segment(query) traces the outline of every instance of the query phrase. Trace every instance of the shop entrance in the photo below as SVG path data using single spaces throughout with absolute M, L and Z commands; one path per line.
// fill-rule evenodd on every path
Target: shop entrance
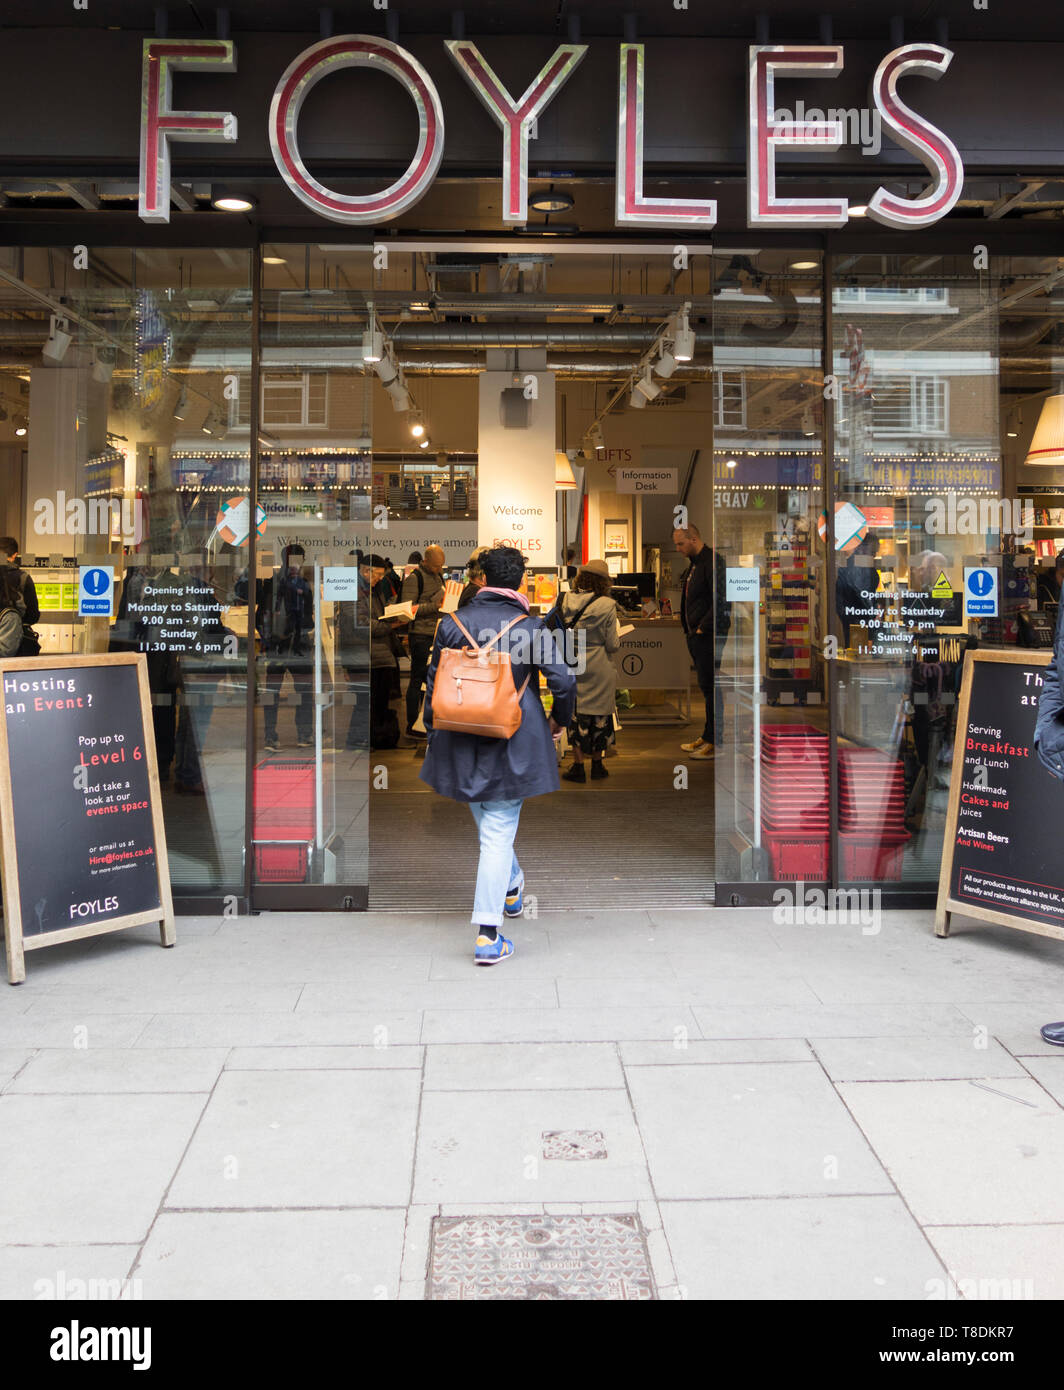
M 710 256 L 694 248 L 682 267 L 672 246 L 585 249 L 425 243 L 408 249 L 401 241 L 375 276 L 371 313 L 382 336 L 373 411 L 372 504 L 387 513 L 387 525 L 367 530 L 365 549 L 406 575 L 402 595 L 416 602 L 428 578 L 415 567 L 431 545 L 442 549 L 442 575 L 459 592 L 477 573 L 467 565 L 478 546 L 506 541 L 529 557 L 529 601 L 546 615 L 586 561 L 604 562 L 623 631 L 615 658 L 617 698 L 602 764 L 605 777 L 569 780 L 575 754 L 562 745 L 560 793 L 526 802 L 518 842 L 529 888 L 544 911 L 704 906 L 714 899 L 714 760 L 682 750 L 704 732 L 705 708 L 680 620 L 680 581 L 687 564 L 674 545 L 675 509 L 694 502 L 690 520 L 712 547 L 712 452 L 719 393 L 710 360 Z M 476 873 L 475 837 L 467 809 L 440 798 L 419 779 L 424 747 L 417 735 L 418 671 L 412 667 L 435 622 L 395 627 L 397 667 L 390 673 L 390 716 L 398 743 L 383 728 L 374 732 L 370 754 L 369 906 L 377 909 L 469 910 Z

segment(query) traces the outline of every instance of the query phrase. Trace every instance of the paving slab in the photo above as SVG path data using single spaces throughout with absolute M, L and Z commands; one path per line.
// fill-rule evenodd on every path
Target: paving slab
M 1064 1158 L 1064 1112 L 1033 1079 L 1005 1078 L 985 1083 L 959 1080 L 924 1082 L 839 1083 L 838 1090 L 921 1225 L 1064 1221 L 1064 1187 L 1059 1180 Z
M 628 1069 L 628 1082 L 658 1199 L 891 1192 L 889 1179 L 817 1063 L 809 1062 Z
M 226 1050 L 185 1048 L 165 1049 L 107 1048 L 73 1049 L 40 1050 L 8 1088 L 8 1094 L 39 1093 L 134 1093 L 207 1092 L 215 1084 L 226 1058 Z
M 127 1244 L 143 1240 L 205 1104 L 204 1095 L 9 1095 L 0 1096 L 0 1230 L 9 1244 Z
M 50 1014 L 23 1014 L 8 1018 L 0 1018 L 0 1046 L 7 1048 L 132 1047 L 144 1033 L 154 1015 L 150 1013 L 111 1015 L 87 1011 L 79 1014 L 58 1016 Z
M 474 1090 L 550 1090 L 624 1088 L 625 1081 L 615 1046 L 607 1043 L 538 1044 L 527 1043 L 482 1047 L 475 1044 L 456 1045 L 438 1044 L 428 1046 L 426 1050 L 424 1085 L 425 1091 Z
M 71 1016 L 81 1010 L 114 1015 L 177 1013 L 185 1014 L 238 1011 L 245 1013 L 291 1013 L 299 999 L 302 986 L 290 984 L 279 986 L 216 984 L 202 984 L 191 986 L 185 981 L 175 980 L 164 986 L 123 989 L 107 988 L 83 989 L 53 988 L 35 1000 L 26 1015 L 31 1018 L 46 1015 Z
M 769 1039 L 705 1040 L 679 1038 L 670 1042 L 622 1042 L 618 1045 L 622 1063 L 624 1067 L 763 1062 L 809 1062 L 813 1057 L 809 1045 L 800 1038 Z
M 980 1048 L 976 1038 L 814 1038 L 810 1040 L 812 1048 L 832 1080 L 881 1081 L 1024 1076 L 1024 1068 L 999 1044 L 988 1037 Z
M 467 958 L 467 978 L 463 981 L 374 981 L 305 985 L 299 1000 L 297 1014 L 357 1012 L 372 1008 L 402 1010 L 447 1009 L 474 1010 L 479 1008 L 496 1009 L 512 1004 L 513 1008 L 549 1008 L 557 1005 L 557 993 L 553 979 L 525 980 L 519 975 L 497 973 L 495 968 L 486 969 L 473 964 L 471 946 Z M 512 971 L 513 963 L 508 961 L 503 970 Z
M 908 1005 L 882 1004 L 859 1007 L 823 1006 L 819 1008 L 773 1004 L 736 1006 L 692 1004 L 692 1011 L 705 1038 L 779 1038 L 786 1037 L 971 1036 L 971 1022 L 952 1003 Z
M 515 942 L 517 948 L 513 963 L 522 979 L 597 980 L 641 980 L 670 982 L 677 990 L 680 979 L 672 960 L 661 954 L 627 951 L 606 953 L 581 950 L 571 946 L 552 948 L 544 937 L 527 940 L 518 935 Z M 446 954 L 440 953 L 433 958 L 430 975 L 433 980 L 468 980 L 471 962 L 467 954 L 458 955 L 452 950 Z M 513 934 L 504 924 L 504 933 L 514 939 Z
M 0 1053 L 0 1090 L 4 1089 L 17 1074 L 34 1055 L 36 1050 L 24 1048 L 1 1048 Z
M 419 1040 L 422 1016 L 416 1012 L 382 1010 L 323 1015 L 310 1011 L 285 1014 L 160 1014 L 152 1018 L 136 1042 L 139 1047 L 227 1047 L 364 1045 L 416 1044 Z
M 484 1043 L 558 1041 L 569 1042 L 635 1039 L 672 1039 L 677 1036 L 699 1036 L 692 1009 L 682 1002 L 671 1008 L 580 1008 L 486 1010 L 425 1010 L 421 1040 L 426 1043 Z
M 1064 1300 L 1064 1226 L 1057 1224 L 1014 1225 L 927 1226 L 926 1235 L 953 1277 L 958 1294 L 967 1301 Z
M 713 972 L 701 978 L 690 973 L 675 981 L 563 979 L 558 981 L 558 995 L 561 1006 L 571 1008 L 596 1007 L 643 1007 L 683 1002 L 698 1004 L 755 1005 L 759 1003 L 817 1007 L 820 1001 L 803 979 L 795 976 L 772 976 L 768 972 L 758 977 L 719 976 Z
M 1056 1055 L 1044 1057 L 1027 1057 L 1023 1059 L 1023 1066 L 1046 1090 L 1060 1105 L 1064 1106 L 1064 1051 L 1058 1047 L 1054 1050 Z
M 168 1195 L 167 1208 L 221 1208 L 405 1205 L 409 1199 L 419 1084 L 415 1071 L 390 1070 L 378 1073 L 363 1071 L 226 1071 L 217 1084 Z
M 652 1196 L 643 1151 L 625 1092 L 619 1090 L 523 1091 L 484 1091 L 472 1092 L 426 1092 L 422 1101 L 413 1198 L 417 1202 L 502 1202 L 607 1201 L 613 1198 L 631 1199 Z M 594 1130 L 603 1133 L 608 1155 L 606 1159 L 581 1161 L 543 1159 L 543 1133 L 556 1130 Z
M 76 1301 L 107 1301 L 135 1299 L 142 1293 L 134 1281 L 127 1278 L 139 1250 L 137 1244 L 117 1245 L 0 1245 L 0 1300 Z
M 424 1049 L 415 1045 L 391 1044 L 379 1047 L 334 1045 L 330 1046 L 235 1047 L 229 1053 L 225 1065 L 227 1070 L 357 1070 L 421 1069 Z
M 136 1270 L 145 1298 L 155 1300 L 391 1300 L 397 1298 L 406 1211 L 394 1208 L 319 1212 L 163 1212 L 155 1222 Z
M 686 1298 L 698 1300 L 927 1300 L 929 1282 L 944 1283 L 944 1268 L 899 1197 L 825 1196 L 776 1200 L 661 1202 L 661 1210 L 677 1281 Z

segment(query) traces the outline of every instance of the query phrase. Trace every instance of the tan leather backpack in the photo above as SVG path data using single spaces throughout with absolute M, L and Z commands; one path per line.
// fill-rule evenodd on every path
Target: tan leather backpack
M 528 684 L 527 678 L 518 691 L 515 687 L 509 654 L 492 650 L 501 637 L 523 618 L 519 617 L 507 624 L 486 644 L 479 646 L 454 613 L 451 617 L 470 645 L 462 648 L 444 648 L 440 649 L 431 702 L 432 729 L 474 734 L 486 737 L 510 739 L 521 725 L 522 715 L 520 701 Z

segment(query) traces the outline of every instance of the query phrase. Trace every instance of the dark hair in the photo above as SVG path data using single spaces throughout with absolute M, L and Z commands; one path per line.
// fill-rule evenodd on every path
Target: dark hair
M 1 567 L 0 572 L 0 609 L 11 607 L 19 607 L 21 612 L 22 599 L 21 582 L 17 571 L 10 567 Z
M 422 563 L 423 559 L 421 552 L 415 550 L 409 554 L 407 564 L 418 564 Z
M 289 558 L 293 555 L 297 554 L 305 558 L 305 550 L 300 544 L 293 544 L 285 548 L 287 554 Z
M 385 569 L 390 570 L 395 569 L 391 558 L 386 556 L 387 557 L 383 557 L 383 565 Z
M 0 536 L 0 554 L 5 554 L 14 557 L 18 555 L 20 547 L 17 539 L 10 536 Z
M 526 563 L 525 557 L 518 549 L 507 546 L 497 546 L 485 551 L 479 562 L 489 587 L 517 590 L 523 579 Z
M 613 581 L 611 576 L 601 575 L 594 572 L 581 569 L 573 581 L 575 592 L 591 592 L 600 597 L 609 595 L 612 589 Z
M 566 562 L 575 559 L 576 552 L 574 547 L 568 547 L 565 553 Z
M 386 568 L 386 562 L 382 557 L 376 554 L 364 555 L 360 563 L 372 569 L 382 569 Z
M 1055 567 L 1057 570 L 1064 568 L 1064 551 L 1060 551 L 1056 556 Z M 0 549 L 3 549 L 3 542 L 0 540 Z

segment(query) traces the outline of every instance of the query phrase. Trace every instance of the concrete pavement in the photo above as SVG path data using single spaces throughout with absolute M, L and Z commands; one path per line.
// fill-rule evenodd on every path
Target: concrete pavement
M 785 925 L 769 909 L 697 912 L 564 913 L 515 924 L 516 957 L 493 970 L 474 968 L 469 922 L 454 913 L 413 921 L 393 913 L 178 920 L 178 947 L 164 952 L 152 927 L 28 954 L 26 984 L 0 991 L 0 1297 L 15 1298 L 126 1293 L 152 1298 L 426 1298 L 433 1217 L 632 1214 L 644 1239 L 658 1298 L 1054 1299 L 1064 1293 L 1064 1052 L 1041 1043 L 1039 1024 L 1064 1015 L 1064 944 L 956 919 L 952 938 L 936 940 L 929 912 L 887 912 L 868 925 Z M 606 1156 L 579 1161 L 545 1156 L 545 1134 L 597 1134 Z

